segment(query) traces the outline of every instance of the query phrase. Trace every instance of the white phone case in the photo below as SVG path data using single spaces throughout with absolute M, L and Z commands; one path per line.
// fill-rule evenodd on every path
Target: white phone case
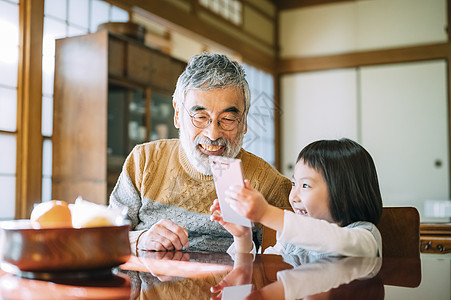
M 232 185 L 244 186 L 244 181 L 241 163 L 241 159 L 236 159 L 217 156 L 210 156 L 209 161 L 213 175 L 216 191 L 218 197 L 219 203 L 224 221 L 241 225 L 251 228 L 251 224 L 250 220 L 236 213 L 228 204 L 225 200 L 225 191 Z

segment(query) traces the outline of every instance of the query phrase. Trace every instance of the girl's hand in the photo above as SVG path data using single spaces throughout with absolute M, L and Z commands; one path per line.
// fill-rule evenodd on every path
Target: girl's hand
M 211 221 L 216 221 L 224 227 L 229 233 L 238 238 L 245 237 L 250 234 L 250 228 L 240 225 L 232 223 L 225 222 L 223 219 L 220 208 L 218 199 L 215 199 L 209 210 L 213 213 L 210 217 Z
M 269 205 L 262 194 L 256 189 L 252 188 L 248 180 L 245 180 L 244 184 L 245 184 L 244 188 L 237 186 L 231 186 L 226 192 L 227 199 L 225 199 L 232 208 L 239 214 L 251 220 L 251 221 L 260 222 L 268 210 Z

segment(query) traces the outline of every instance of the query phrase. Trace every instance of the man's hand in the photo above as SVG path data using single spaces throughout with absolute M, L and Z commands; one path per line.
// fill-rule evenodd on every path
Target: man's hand
M 250 229 L 250 228 L 240 225 L 232 223 L 225 222 L 223 219 L 218 199 L 215 199 L 211 207 L 210 206 L 210 210 L 213 214 L 209 217 L 211 221 L 216 221 L 220 224 L 231 234 L 235 237 L 241 237 L 248 234 L 251 234 Z
M 227 222 L 224 221 L 221 212 L 218 199 L 215 199 L 209 210 L 213 213 L 210 217 L 211 221 L 216 221 L 222 225 L 229 233 L 233 235 L 235 244 L 235 251 L 238 253 L 249 253 L 253 249 L 252 234 L 251 228 L 236 224 Z
M 187 229 L 176 224 L 170 220 L 166 219 L 163 219 L 155 224 L 140 237 L 138 243 L 138 250 L 165 251 L 182 250 L 183 247 L 189 247 L 188 234 Z

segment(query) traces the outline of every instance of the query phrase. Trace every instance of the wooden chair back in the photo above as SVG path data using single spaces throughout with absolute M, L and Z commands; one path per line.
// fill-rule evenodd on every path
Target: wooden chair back
M 261 247 L 261 253 L 263 253 L 265 249 L 271 246 L 274 246 L 276 242 L 276 231 L 272 229 L 265 226 L 263 226 L 263 231 Z
M 413 207 L 384 207 L 380 221 L 377 225 L 382 237 L 382 257 L 388 257 L 420 258 L 420 218 L 418 210 Z
M 377 225 L 382 237 L 382 257 L 395 257 L 416 258 L 420 258 L 420 218 L 417 209 L 413 207 L 384 207 L 380 221 Z M 269 228 L 263 226 L 263 235 L 261 248 L 262 254 L 267 247 L 272 246 L 276 243 L 276 232 Z

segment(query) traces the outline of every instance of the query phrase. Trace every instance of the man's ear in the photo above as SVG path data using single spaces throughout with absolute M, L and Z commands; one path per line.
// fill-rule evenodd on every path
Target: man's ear
M 248 113 L 247 111 L 244 119 L 244 133 L 242 134 L 246 134 L 247 132 L 247 121 Z
M 175 100 L 173 100 L 174 114 L 174 125 L 178 130 L 180 127 L 180 121 L 179 108 Z

